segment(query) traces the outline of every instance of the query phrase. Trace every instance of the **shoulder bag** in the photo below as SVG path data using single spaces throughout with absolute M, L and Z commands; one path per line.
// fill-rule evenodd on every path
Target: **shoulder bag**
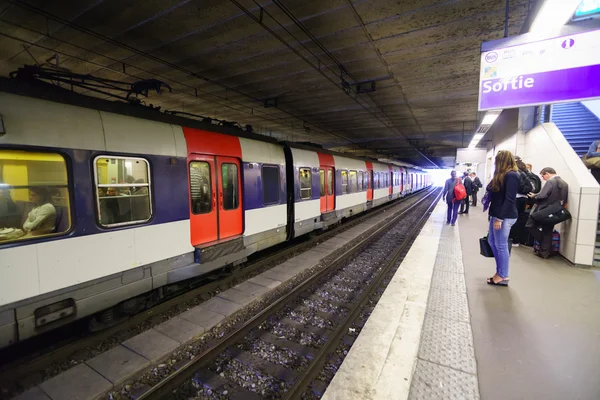
M 565 209 L 561 202 L 557 202 L 550 205 L 540 210 L 536 210 L 530 214 L 533 219 L 540 224 L 545 225 L 555 225 L 565 221 L 571 219 L 571 215 L 567 209 Z

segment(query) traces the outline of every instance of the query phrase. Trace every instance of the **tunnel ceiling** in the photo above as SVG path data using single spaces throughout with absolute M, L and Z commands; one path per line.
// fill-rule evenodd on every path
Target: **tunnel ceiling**
M 151 93 L 145 101 L 169 110 L 180 111 L 252 125 L 255 132 L 285 140 L 311 142 L 329 149 L 378 158 L 398 159 L 425 167 L 453 165 L 456 148 L 468 145 L 478 118 L 477 105 L 480 43 L 504 37 L 506 22 L 509 36 L 518 34 L 527 16 L 529 0 L 509 0 L 508 21 L 505 0 L 275 0 L 120 0 L 0 1 L 0 73 L 4 76 L 24 65 L 58 66 L 61 70 L 127 82 L 155 78 L 171 85 L 172 92 Z

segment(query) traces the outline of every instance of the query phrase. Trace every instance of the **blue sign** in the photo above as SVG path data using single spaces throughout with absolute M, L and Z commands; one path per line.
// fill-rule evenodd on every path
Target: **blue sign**
M 578 20 L 592 17 L 600 14 L 600 0 L 583 0 L 580 5 L 577 9 L 573 17 L 573 20 Z

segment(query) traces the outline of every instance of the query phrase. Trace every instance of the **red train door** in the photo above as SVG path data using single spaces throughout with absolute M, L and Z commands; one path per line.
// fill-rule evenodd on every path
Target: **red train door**
M 368 161 L 364 164 L 366 164 L 367 173 L 366 174 L 367 176 L 368 186 L 366 187 L 365 188 L 367 192 L 367 201 L 372 201 L 373 199 L 374 176 L 371 162 Z
M 320 185 L 321 189 L 320 206 L 321 213 L 325 213 L 335 210 L 334 178 L 334 168 L 330 167 L 322 167 L 320 170 Z
M 218 211 L 219 239 L 222 239 L 242 234 L 243 228 L 242 223 L 243 217 L 241 189 L 240 164 L 239 159 L 229 157 L 216 156 L 218 172 Z
M 404 192 L 403 191 L 404 181 L 404 172 L 400 172 L 400 193 Z
M 192 245 L 196 245 L 209 242 L 216 241 L 218 237 L 217 184 L 216 180 L 215 157 L 195 154 L 190 154 L 189 159 L 190 199 L 190 207 L 191 241 Z
M 388 166 L 389 168 L 389 177 L 390 181 L 389 188 L 389 194 L 391 195 L 393 194 L 394 178 L 393 168 L 392 166 Z

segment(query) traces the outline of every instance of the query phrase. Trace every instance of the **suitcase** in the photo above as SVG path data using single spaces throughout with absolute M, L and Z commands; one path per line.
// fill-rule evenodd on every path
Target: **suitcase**
M 560 247 L 560 233 L 554 229 L 552 239 L 551 253 L 558 254 Z M 539 243 L 538 241 L 534 241 L 533 247 L 535 252 L 539 252 L 541 248 Z

